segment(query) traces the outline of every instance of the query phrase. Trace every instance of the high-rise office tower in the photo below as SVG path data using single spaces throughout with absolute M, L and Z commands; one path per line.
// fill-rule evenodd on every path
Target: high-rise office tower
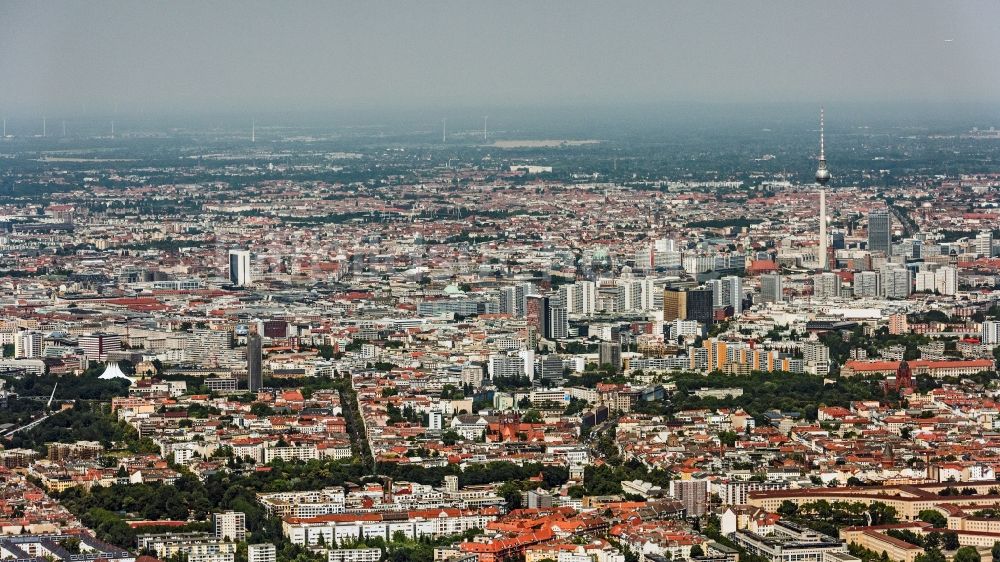
M 251 261 L 251 253 L 247 250 L 230 249 L 229 254 L 229 279 L 231 284 L 237 286 L 245 286 L 251 283 L 250 273 Z
M 711 325 L 714 319 L 713 292 L 711 289 L 699 289 L 686 292 L 687 301 L 686 306 L 687 314 L 685 320 L 695 320 L 706 325 Z
M 529 283 L 522 283 L 517 285 L 501 288 L 499 296 L 499 308 L 501 313 L 508 314 L 520 318 L 526 317 L 526 297 L 535 293 L 535 289 L 533 285 Z
M 617 342 L 601 342 L 599 345 L 599 365 L 609 364 L 617 371 L 621 371 L 622 366 L 621 355 L 621 344 Z
M 913 285 L 913 275 L 912 271 L 904 267 L 890 265 L 883 268 L 882 273 L 882 296 L 889 298 L 905 299 L 912 293 Z
M 891 219 L 888 210 L 883 208 L 870 211 L 868 215 L 868 250 L 871 252 L 882 252 L 888 255 L 891 253 Z
M 813 293 L 815 298 L 822 299 L 836 298 L 840 296 L 841 283 L 841 279 L 836 273 L 828 272 L 824 272 L 813 276 L 814 288 Z
M 726 307 L 726 302 L 723 293 L 721 280 L 714 279 L 706 281 L 705 286 L 713 291 L 713 306 L 717 309 Z
M 686 302 L 686 292 L 675 289 L 665 289 L 663 300 L 664 321 L 668 322 L 679 319 L 684 321 L 687 317 Z
M 634 279 L 624 279 L 618 281 L 622 289 L 622 294 L 624 307 L 623 310 L 628 311 L 633 311 L 642 310 L 642 291 L 643 289 L 642 280 Z
M 36 331 L 19 331 L 14 334 L 13 343 L 14 341 L 14 357 L 18 359 L 28 359 L 41 357 L 42 353 L 44 334 Z
M 859 298 L 870 297 L 878 297 L 881 291 L 880 282 L 880 277 L 878 273 L 873 271 L 863 271 L 855 274 L 853 284 L 854 296 Z
M 518 316 L 517 311 L 517 304 L 519 300 L 518 286 L 501 288 L 499 292 L 499 309 L 502 314 L 508 314 L 512 316 Z
M 243 541 L 246 536 L 246 518 L 244 512 L 229 511 L 212 514 L 212 520 L 215 533 L 215 538 L 222 540 L 228 539 L 236 542 Z
M 270 543 L 262 543 L 260 544 L 250 544 L 247 548 L 247 562 L 276 562 L 276 548 L 274 544 Z
M 993 240 L 992 231 L 985 230 L 982 231 L 976 236 L 975 241 L 976 254 L 987 258 L 992 257 L 993 249 Z
M 712 284 L 706 289 L 688 290 L 666 289 L 663 294 L 664 321 L 669 322 L 676 320 L 695 320 L 704 324 L 711 324 L 714 318 L 715 301 L 713 287 L 719 284 Z
M 957 294 L 958 290 L 958 271 L 955 267 L 946 266 L 938 269 L 934 274 L 935 281 L 934 286 L 936 291 L 943 295 L 953 296 Z
M 548 321 L 549 319 L 549 330 L 551 339 L 563 339 L 567 338 L 569 329 L 567 312 L 565 306 L 552 306 L 549 310 Z
M 547 321 L 548 337 L 552 339 L 565 339 L 568 335 L 568 316 L 565 299 L 562 293 L 556 293 L 547 297 L 548 302 Z
M 661 285 L 657 283 L 657 279 L 647 278 L 641 281 L 641 310 L 647 311 L 660 309 L 662 305 L 662 294 Z
M 704 479 L 693 479 L 689 480 L 674 480 L 670 482 L 669 492 L 671 496 L 680 502 L 684 506 L 687 516 L 692 517 L 699 517 L 708 512 L 708 502 L 709 498 L 708 489 L 708 481 Z
M 262 386 L 262 337 L 255 331 L 251 331 L 247 339 L 247 360 L 248 382 L 248 389 L 252 392 L 258 391 Z
M 568 313 L 587 315 L 593 314 L 596 310 L 597 302 L 597 289 L 596 284 L 592 281 L 579 281 L 571 285 L 566 285 L 560 288 L 560 292 L 563 298 L 564 305 Z
M 122 350 L 122 339 L 121 334 L 101 332 L 91 334 L 83 335 L 78 338 L 78 345 L 83 351 L 85 356 L 88 360 L 102 362 L 107 361 L 108 353 Z
M 1000 321 L 988 320 L 981 323 L 981 333 L 982 343 L 988 345 L 995 345 L 1000 344 Z
M 780 274 L 765 274 L 760 276 L 761 288 L 761 302 L 766 303 L 775 303 L 783 301 L 783 286 L 782 279 Z
M 721 278 L 720 283 L 720 288 L 722 293 L 721 298 L 715 297 L 716 302 L 721 301 L 724 306 L 733 306 L 733 315 L 738 315 L 742 313 L 742 301 L 743 297 L 742 284 L 742 279 L 737 276 L 726 276 Z
M 918 271 L 915 275 L 915 284 L 917 292 L 933 292 L 935 289 L 935 271 Z
M 550 304 L 548 297 L 537 295 L 529 295 L 526 299 L 526 309 L 525 318 L 527 319 L 529 326 L 534 326 L 538 334 L 547 339 L 551 337 L 548 316 Z

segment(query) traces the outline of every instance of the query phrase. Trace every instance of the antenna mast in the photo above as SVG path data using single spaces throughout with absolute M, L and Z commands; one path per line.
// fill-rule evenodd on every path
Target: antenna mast
M 824 118 L 825 108 L 821 107 L 820 116 L 820 152 L 819 157 L 820 161 L 825 162 L 825 150 L 824 127 Z

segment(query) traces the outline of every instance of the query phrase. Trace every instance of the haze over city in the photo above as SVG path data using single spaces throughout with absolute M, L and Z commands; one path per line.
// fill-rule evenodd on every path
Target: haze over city
M 3 78 L 0 107 L 7 115 L 45 112 L 64 116 L 148 113 L 154 115 L 217 112 L 348 112 L 352 110 L 598 106 L 610 109 L 632 105 L 710 103 L 851 103 L 886 105 L 914 102 L 993 103 L 1000 84 L 995 58 L 1000 46 L 993 24 L 1000 19 L 1000 6 L 991 1 L 951 3 L 933 2 L 528 2 L 291 2 L 11 2 L 0 5 L 4 31 L 0 36 L 0 74 Z

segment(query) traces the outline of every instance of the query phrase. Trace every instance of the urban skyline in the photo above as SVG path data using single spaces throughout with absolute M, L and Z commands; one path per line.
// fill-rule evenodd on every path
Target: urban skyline
M 0 118 L 0 559 L 23 562 L 1000 562 L 1000 114 L 995 103 L 998 4 L 735 2 L 216 3 L 66 2 L 0 4 Z

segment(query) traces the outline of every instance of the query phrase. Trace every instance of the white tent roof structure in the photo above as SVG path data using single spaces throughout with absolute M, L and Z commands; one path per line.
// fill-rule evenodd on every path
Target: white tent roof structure
M 130 384 L 134 381 L 122 371 L 117 362 L 109 362 L 107 365 L 105 371 L 97 378 L 104 380 L 121 379 L 129 381 Z

